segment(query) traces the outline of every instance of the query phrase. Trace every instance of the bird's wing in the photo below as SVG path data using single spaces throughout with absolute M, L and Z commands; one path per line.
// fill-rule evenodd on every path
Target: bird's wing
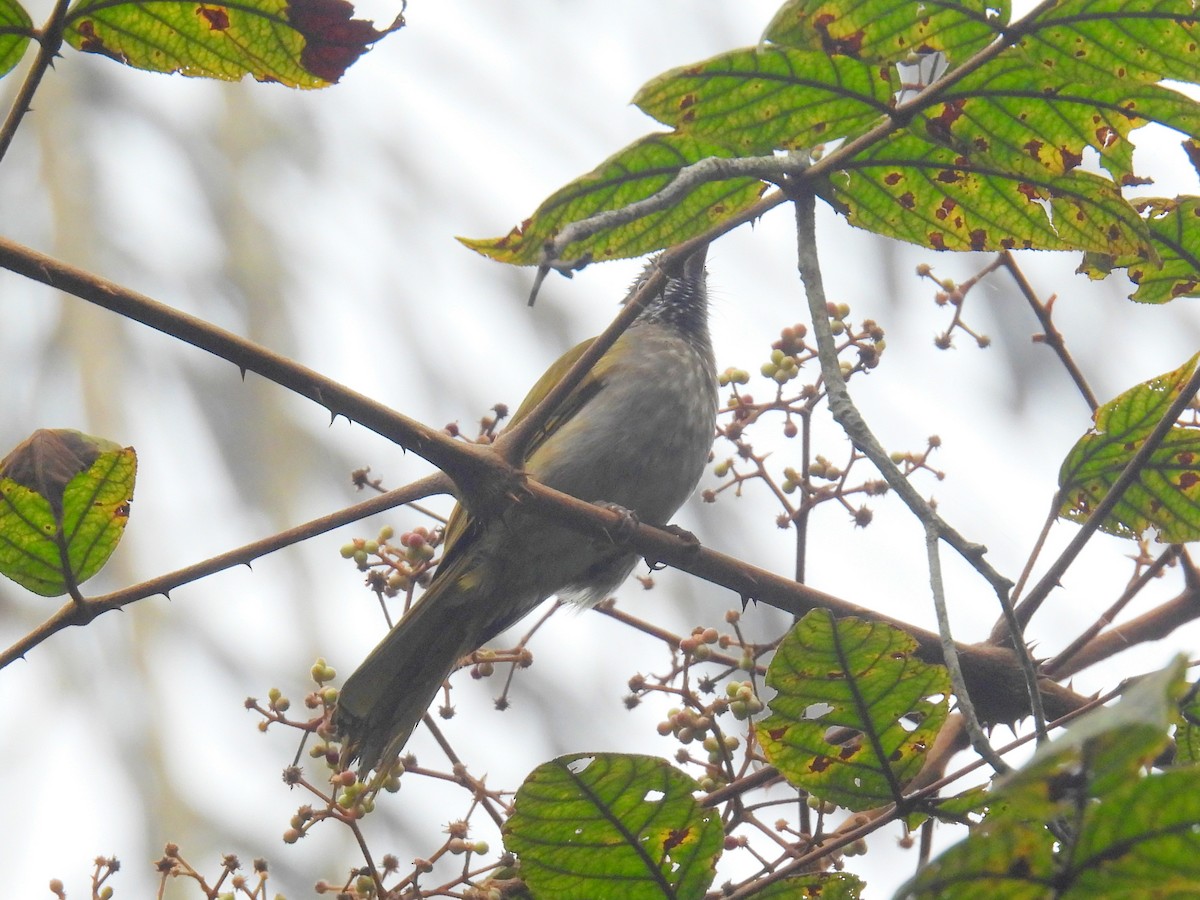
M 562 422 L 570 418 L 603 386 L 603 359 L 589 375 L 551 414 L 531 439 L 525 451 L 527 459 Z M 525 397 L 507 426 L 512 427 L 528 415 L 537 404 L 537 399 L 543 397 L 566 373 L 593 342 L 594 338 L 582 342 L 564 354 L 548 368 Z M 462 503 L 455 505 L 444 531 L 442 568 L 472 544 L 479 531 L 479 524 L 469 516 Z

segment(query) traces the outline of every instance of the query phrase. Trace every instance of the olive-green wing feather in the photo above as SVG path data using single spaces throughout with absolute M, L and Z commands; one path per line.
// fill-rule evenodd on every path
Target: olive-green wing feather
M 550 415 L 539 430 L 534 434 L 525 451 L 527 459 L 561 423 L 575 414 L 602 386 L 603 378 L 599 376 L 600 362 L 584 380 Z M 527 394 L 510 421 L 506 429 L 520 422 L 570 369 L 594 340 L 594 338 L 582 342 L 564 354 L 548 368 Z M 453 551 L 459 544 L 464 549 L 472 543 L 469 535 L 471 520 L 461 502 L 454 507 L 443 533 L 443 567 L 451 560 Z

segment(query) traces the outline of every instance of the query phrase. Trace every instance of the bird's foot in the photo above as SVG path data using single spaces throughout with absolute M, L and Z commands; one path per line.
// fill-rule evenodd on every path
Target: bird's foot
M 698 537 L 693 533 L 679 526 L 671 524 L 662 526 L 662 530 L 670 534 L 684 542 L 698 549 L 701 545 Z
M 610 540 L 615 544 L 623 544 L 628 542 L 632 537 L 640 521 L 634 512 L 625 507 L 606 501 L 595 501 L 593 505 L 606 510 L 617 513 L 621 517 L 619 522 L 614 526 L 609 527 L 608 532 Z

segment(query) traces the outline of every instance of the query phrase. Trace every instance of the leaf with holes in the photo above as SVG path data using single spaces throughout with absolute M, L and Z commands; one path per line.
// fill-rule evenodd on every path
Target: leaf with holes
M 240 3 L 167 0 L 80 0 L 68 11 L 65 41 L 78 50 L 105 55 L 129 66 L 150 71 L 237 81 L 248 74 L 259 81 L 277 82 L 290 87 L 321 88 L 337 82 L 352 63 L 385 34 L 404 25 L 401 17 L 386 31 L 378 31 L 370 21 L 353 18 L 354 8 L 347 0 L 250 0 Z
M 1154 256 L 1145 223 L 1111 180 L 1075 169 L 1057 175 L 1031 160 L 964 154 L 907 133 L 898 133 L 864 150 L 831 179 L 838 199 L 846 205 L 851 223 L 874 232 L 938 250 L 1079 249 Z
M 133 449 L 67 429 L 39 429 L 0 462 L 0 573 L 42 596 L 59 596 L 91 577 L 105 564 L 121 539 L 128 518 L 136 474 L 136 455 Z
M 557 191 L 540 205 L 532 217 L 501 238 L 459 240 L 467 246 L 492 259 L 519 265 L 540 264 L 545 246 L 564 226 L 601 212 L 619 209 L 651 196 L 668 185 L 684 167 L 710 157 L 726 158 L 734 154 L 727 146 L 682 134 L 651 134 L 629 145 L 591 172 Z M 669 208 L 605 230 L 565 248 L 561 258 L 602 260 L 634 257 L 683 242 L 748 208 L 761 196 L 765 186 L 755 179 L 743 177 L 699 184 Z
M 791 47 L 876 62 L 902 62 L 917 54 L 940 52 L 953 62 L 959 62 L 990 43 L 1010 19 L 1010 4 L 1005 0 L 830 0 L 788 0 L 775 15 L 765 32 L 763 39 Z
M 789 781 L 820 798 L 856 810 L 872 808 L 897 800 L 906 783 L 917 773 L 948 712 L 950 687 L 946 669 L 924 663 L 915 656 L 916 645 L 910 635 L 890 626 L 850 617 L 835 620 L 826 610 L 816 610 L 806 615 L 784 638 L 769 667 L 766 683 L 778 692 L 770 704 L 771 715 L 757 724 L 757 735 L 766 757 Z
M 1185 196 L 1172 199 L 1141 199 L 1136 204 L 1149 225 L 1151 240 L 1157 250 L 1161 266 L 1136 255 L 1117 257 L 1110 254 L 1086 254 L 1080 269 L 1094 279 L 1104 278 L 1117 268 L 1125 268 L 1128 278 L 1139 286 L 1129 298 L 1138 302 L 1159 304 L 1183 297 L 1200 296 L 1200 197 Z
M 700 807 L 693 795 L 699 788 L 693 779 L 659 758 L 621 754 L 573 754 L 550 761 L 533 770 L 516 793 L 513 813 L 504 827 L 504 847 L 521 858 L 521 874 L 538 898 L 588 898 L 594 900 L 653 900 L 702 898 L 713 878 L 715 861 L 723 845 L 723 831 L 717 811 Z
M 920 113 L 913 126 L 926 138 L 966 154 L 1001 162 L 1006 159 L 1032 160 L 1052 174 L 1061 174 L 1082 165 L 1087 149 L 1097 151 L 1104 166 L 1118 183 L 1127 185 L 1143 182 L 1133 173 L 1133 144 L 1129 138 L 1131 131 L 1154 122 L 1190 135 L 1200 134 L 1200 104 L 1181 93 L 1156 84 L 1067 81 L 1059 73 L 1033 68 L 1019 53 L 1007 52 L 966 76 L 939 95 L 939 101 Z
M 1062 464 L 1059 475 L 1061 504 L 1058 515 L 1074 521 L 1086 521 L 1192 376 L 1200 359 L 1199 353 L 1178 369 L 1133 387 L 1095 411 L 1093 429 L 1076 443 Z M 1130 538 L 1140 537 L 1148 528 L 1155 528 L 1159 542 L 1174 543 L 1200 539 L 1200 426 L 1175 424 L 1147 462 L 1106 521 L 1099 526 L 1106 532 Z

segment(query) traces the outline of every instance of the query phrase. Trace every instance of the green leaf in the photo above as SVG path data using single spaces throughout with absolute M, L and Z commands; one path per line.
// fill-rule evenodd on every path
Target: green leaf
M 1196 81 L 1198 60 L 1197 47 L 1198 31 L 1195 5 L 1191 0 L 1068 0 L 1054 4 L 1037 18 L 1034 30 L 1018 44 L 1031 64 L 1066 82 L 1081 81 L 1102 85 L 1121 83 L 1128 89 L 1134 82 L 1151 83 L 1166 78 L 1187 82 Z
M 618 209 L 652 195 L 668 185 L 683 167 L 709 157 L 730 157 L 733 151 L 723 145 L 682 134 L 651 134 L 629 145 L 591 172 L 557 191 L 540 206 L 533 216 L 505 236 L 493 239 L 458 239 L 467 246 L 493 259 L 523 266 L 541 262 L 544 245 L 564 226 L 603 211 Z M 736 178 L 699 185 L 668 209 L 598 233 L 593 237 L 570 244 L 562 255 L 564 259 L 587 258 L 597 260 L 634 257 L 683 242 L 751 206 L 762 194 L 765 185 L 752 178 Z
M 1191 767 L 1121 784 L 1097 806 L 1087 809 L 1070 869 L 1073 897 L 1200 897 L 1200 769 Z
M 700 808 L 692 794 L 699 789 L 694 780 L 665 761 L 653 757 L 619 754 L 572 754 L 541 765 L 529 775 L 516 794 L 513 814 L 504 826 L 505 847 L 520 857 L 522 875 L 538 900 L 585 898 L 592 900 L 648 900 L 701 898 L 713 879 L 715 860 L 723 845 L 723 830 L 716 811 Z
M 764 34 L 764 39 L 794 48 L 847 56 L 872 62 L 901 62 L 916 54 L 940 52 L 956 64 L 989 44 L 1010 18 L 1010 4 L 1005 0 L 893 0 L 788 0 L 775 15 Z
M 1111 181 L 1076 169 L 1057 175 L 1031 160 L 1009 159 L 1000 164 L 985 155 L 968 156 L 901 131 L 865 150 L 832 179 L 837 198 L 846 205 L 851 223 L 874 232 L 940 250 L 1087 249 L 1153 256 L 1144 222 Z
M 1071 723 L 1060 737 L 1043 744 L 1021 769 L 1002 780 L 999 785 L 1001 796 L 1011 800 L 1031 784 L 1040 793 L 1046 784 L 1053 784 L 1063 777 L 1075 777 L 1081 769 L 1085 770 L 1089 789 L 1095 795 L 1103 794 L 1126 782 L 1158 756 L 1169 741 L 1168 729 L 1179 718 L 1178 703 L 1185 690 L 1186 659 L 1177 656 L 1167 667 L 1137 680 L 1121 696 L 1116 704 L 1092 710 Z M 1019 810 L 1022 806 L 1014 800 L 1013 807 Z
M 839 138 L 877 120 L 890 109 L 894 89 L 886 67 L 874 66 L 849 58 L 783 48 L 767 47 L 735 50 L 700 63 L 672 70 L 646 83 L 633 100 L 645 113 L 678 130 L 721 141 L 747 156 L 767 153 L 776 149 L 796 149 Z
M 905 785 L 920 769 L 925 754 L 948 715 L 950 680 L 944 667 L 928 665 L 915 657 L 916 644 L 910 636 L 893 627 L 850 617 L 836 620 L 823 609 L 808 613 L 783 640 L 770 664 L 766 683 L 778 692 L 770 704 L 772 715 L 758 723 L 757 734 L 765 755 L 787 780 L 818 797 L 855 810 L 871 808 L 896 800 Z
M 0 573 L 42 596 L 58 596 L 91 577 L 103 566 L 119 542 L 127 522 L 136 474 L 136 456 L 133 449 L 67 429 L 41 429 L 12 451 L 0 464 Z
M 239 3 L 168 0 L 80 0 L 69 10 L 65 37 L 68 43 L 80 51 L 99 53 L 138 69 L 237 81 L 248 74 L 260 81 L 278 82 L 290 87 L 319 88 L 337 82 L 347 69 L 370 45 L 388 33 L 376 30 L 371 22 L 353 18 L 354 8 L 347 0 L 247 0 Z
M 1093 429 L 1077 442 L 1062 464 L 1059 475 L 1061 504 L 1059 515 L 1074 521 L 1086 521 L 1195 372 L 1200 353 L 1177 369 L 1132 388 L 1096 410 Z M 1126 537 L 1140 537 L 1150 526 L 1156 530 L 1159 542 L 1174 543 L 1200 539 L 1200 426 L 1176 424 L 1127 490 L 1108 519 L 1100 527 L 1107 532 Z
M 1176 753 L 1174 761 L 1175 765 L 1193 765 L 1200 762 L 1200 685 L 1193 683 L 1180 706 L 1181 719 L 1176 729 L 1175 740 Z
M 1080 269 L 1093 278 L 1104 278 L 1116 268 L 1125 268 L 1127 277 L 1139 286 L 1130 298 L 1138 302 L 1160 304 L 1182 297 L 1200 296 L 1200 197 L 1185 196 L 1172 199 L 1140 199 L 1136 205 L 1147 221 L 1152 242 L 1158 252 L 1161 266 L 1135 255 L 1116 257 L 1110 254 L 1086 254 Z
M 966 154 L 985 156 L 995 162 L 1010 159 L 1032 160 L 1057 175 L 1080 166 L 1085 148 L 1093 148 L 1115 180 L 1124 185 L 1139 182 L 1132 170 L 1134 145 L 1128 139 L 1131 131 L 1153 121 L 1190 135 L 1200 134 L 1200 104 L 1182 94 L 1155 84 L 1117 83 L 1110 79 L 1100 83 L 1065 81 L 1058 72 L 1031 67 L 1025 59 L 1009 51 L 961 80 L 941 95 L 942 101 L 921 114 L 917 121 L 924 136 Z
M 948 900 L 987 898 L 1194 897 L 1200 889 L 1200 769 L 1192 767 L 1143 778 L 1140 773 L 1167 743 L 1186 664 L 1181 657 L 1165 669 L 1141 680 L 1113 707 L 1091 711 L 1069 726 L 1063 736 L 1041 747 L 1028 764 L 996 785 L 988 816 L 964 839 L 921 870 L 896 896 Z
M 5 75 L 15 67 L 24 54 L 32 37 L 33 27 L 30 16 L 17 0 L 0 0 L 0 76 Z

